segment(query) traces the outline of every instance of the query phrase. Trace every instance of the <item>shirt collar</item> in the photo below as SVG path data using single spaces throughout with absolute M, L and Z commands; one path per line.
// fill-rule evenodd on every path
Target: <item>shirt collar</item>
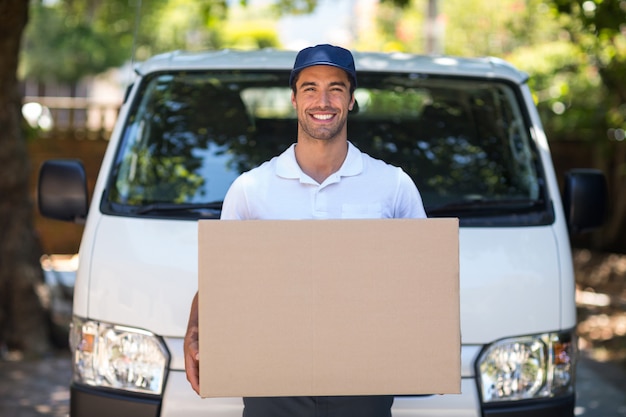
M 301 169 L 297 162 L 295 155 L 295 148 L 296 144 L 292 144 L 290 147 L 277 157 L 275 172 L 279 177 L 290 179 L 299 179 L 302 181 L 310 178 Z M 361 173 L 363 169 L 363 160 L 361 152 L 350 142 L 348 142 L 348 152 L 345 160 L 340 168 L 333 176 L 337 178 L 357 175 Z

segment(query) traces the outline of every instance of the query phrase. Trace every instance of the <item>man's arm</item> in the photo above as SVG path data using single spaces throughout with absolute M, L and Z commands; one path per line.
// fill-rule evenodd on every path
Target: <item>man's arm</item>
M 195 392 L 199 394 L 199 358 L 198 329 L 198 293 L 196 293 L 192 301 L 187 330 L 184 340 L 184 351 L 185 369 L 187 378 Z
M 198 294 L 197 291 L 192 301 L 187 329 L 184 341 L 184 351 L 185 369 L 187 378 L 195 392 L 199 394 L 199 343 Z M 242 219 L 242 216 L 247 214 L 247 212 L 241 213 L 236 209 L 239 207 L 247 207 L 243 181 L 240 176 L 234 182 L 229 189 L 224 199 L 221 215 L 221 219 Z

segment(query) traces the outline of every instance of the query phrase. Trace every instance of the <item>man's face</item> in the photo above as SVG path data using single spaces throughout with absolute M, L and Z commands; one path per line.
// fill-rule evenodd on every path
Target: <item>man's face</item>
M 354 107 L 354 98 L 350 92 L 350 83 L 347 73 L 341 69 L 326 65 L 318 65 L 303 69 L 299 74 L 296 84 L 296 88 L 292 95 L 292 103 L 297 112 L 298 120 L 300 128 L 299 133 L 304 134 L 313 139 L 329 140 L 346 133 L 346 122 L 349 110 Z

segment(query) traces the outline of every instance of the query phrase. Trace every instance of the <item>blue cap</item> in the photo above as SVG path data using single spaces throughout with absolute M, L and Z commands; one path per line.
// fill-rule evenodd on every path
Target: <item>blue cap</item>
M 357 82 L 354 60 L 351 52 L 344 48 L 326 44 L 321 44 L 301 50 L 296 57 L 295 63 L 290 76 L 289 85 L 291 86 L 296 75 L 302 70 L 308 67 L 318 65 L 327 65 L 336 67 L 345 71 L 351 79 L 356 88 Z

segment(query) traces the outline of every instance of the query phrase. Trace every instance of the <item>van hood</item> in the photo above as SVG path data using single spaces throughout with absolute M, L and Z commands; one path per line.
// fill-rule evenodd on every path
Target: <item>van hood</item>
M 102 216 L 97 227 L 91 262 L 88 312 L 89 318 L 143 329 L 165 337 L 183 337 L 185 333 L 191 302 L 197 290 L 197 221 L 128 218 L 111 216 Z
M 89 299 L 87 308 L 88 318 L 144 329 L 165 337 L 184 337 L 191 301 L 197 290 L 198 265 L 197 242 L 197 221 L 146 219 L 102 216 L 97 227 L 90 268 Z M 463 344 L 484 344 L 507 336 L 539 333 L 561 329 L 561 283 L 558 248 L 551 227 L 527 227 L 523 228 L 460 228 L 460 267 L 461 331 Z
M 496 228 L 464 228 L 460 230 L 460 265 L 461 323 L 463 344 L 485 344 L 504 337 L 539 333 L 563 329 L 562 307 L 562 302 L 571 288 L 572 310 L 574 303 L 573 283 L 563 288 L 558 247 L 552 227 Z M 575 317 L 574 312 L 567 317 Z

